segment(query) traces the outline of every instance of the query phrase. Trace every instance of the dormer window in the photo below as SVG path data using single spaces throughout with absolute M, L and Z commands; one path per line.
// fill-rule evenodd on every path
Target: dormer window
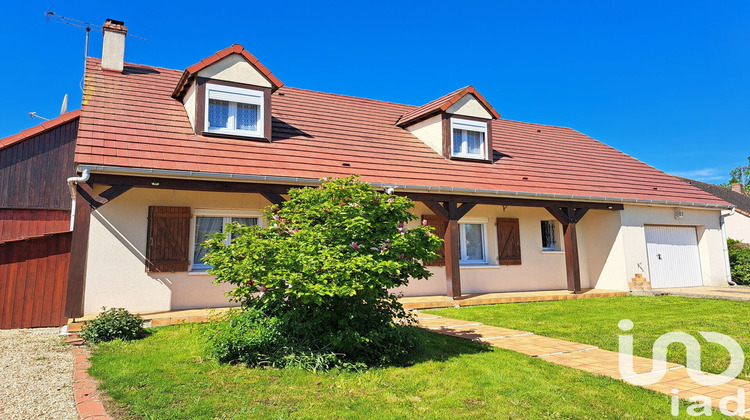
M 211 133 L 255 137 L 264 137 L 264 119 L 263 115 L 264 91 L 258 90 L 246 89 L 210 83 L 206 83 L 206 102 L 205 131 Z
M 478 121 L 455 118 L 451 118 L 451 131 L 452 135 L 451 144 L 451 156 L 460 158 L 477 159 L 487 160 L 487 123 Z

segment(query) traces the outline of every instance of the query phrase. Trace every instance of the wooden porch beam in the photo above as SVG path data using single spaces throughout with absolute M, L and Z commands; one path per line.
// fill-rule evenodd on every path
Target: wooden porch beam
M 445 208 L 439 203 L 435 201 L 427 200 L 422 203 L 436 215 L 446 220 L 450 219 L 450 214 L 449 210 Z
M 285 201 L 286 201 L 282 195 L 278 193 L 270 192 L 261 192 L 260 194 L 270 202 L 275 205 L 280 206 L 278 207 L 282 206 Z
M 615 203 L 587 202 L 555 200 L 542 199 L 540 200 L 533 199 L 477 196 L 470 196 L 447 194 L 417 193 L 403 192 L 398 191 L 394 194 L 408 197 L 415 201 L 424 201 L 442 202 L 451 201 L 467 203 L 510 206 L 529 207 L 561 207 L 586 208 L 598 210 L 623 210 L 623 204 Z
M 83 316 L 83 309 L 85 286 L 86 267 L 88 250 L 90 221 L 92 207 L 82 194 L 83 188 L 77 188 L 77 194 L 75 212 L 74 227 L 71 239 L 71 248 L 69 260 L 68 277 L 64 316 L 68 318 L 78 318 Z
M 566 263 L 566 273 L 568 290 L 576 293 L 581 293 L 580 268 L 580 263 L 578 246 L 577 241 L 577 224 L 588 211 L 588 207 L 575 208 L 570 206 L 564 207 L 551 206 L 546 208 L 563 226 L 564 238 L 564 247 Z
M 133 185 L 116 185 L 112 186 L 98 195 L 93 194 L 93 184 L 81 183 L 77 185 L 77 189 L 85 201 L 94 209 L 98 208 L 131 189 Z
M 96 184 L 115 185 L 126 184 L 134 187 L 198 191 L 249 193 L 264 193 L 287 194 L 290 188 L 301 187 L 305 185 L 289 185 L 236 182 L 212 181 L 189 179 L 180 179 L 139 176 L 101 174 L 91 174 L 90 180 Z
M 580 266 L 576 228 L 576 223 L 570 223 L 564 226 L 564 239 L 566 266 L 567 284 L 569 290 L 576 294 L 581 293 Z
M 444 239 L 445 243 L 444 250 L 444 254 L 446 278 L 447 296 L 451 298 L 457 298 L 461 297 L 460 263 L 459 244 L 458 220 L 454 219 L 450 219 L 447 221 Z
M 456 213 L 451 215 L 451 218 L 455 218 L 455 220 L 459 220 L 465 216 L 469 211 L 475 207 L 477 203 L 465 202 L 460 205 L 460 206 L 456 208 L 455 212 Z

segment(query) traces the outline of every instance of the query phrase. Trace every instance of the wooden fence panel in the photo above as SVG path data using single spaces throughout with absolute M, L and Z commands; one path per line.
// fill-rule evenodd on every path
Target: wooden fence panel
M 58 326 L 64 325 L 66 321 L 64 314 L 64 306 L 71 242 L 71 232 L 56 234 L 0 243 L 0 329 Z

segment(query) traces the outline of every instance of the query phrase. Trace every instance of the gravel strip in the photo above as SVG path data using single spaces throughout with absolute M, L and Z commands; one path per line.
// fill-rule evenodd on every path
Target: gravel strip
M 18 330 L 0 330 L 0 367 L 3 371 L 0 375 L 0 419 L 79 419 L 74 404 L 72 387 L 73 359 L 71 348 L 62 344 L 58 328 L 38 328 Z

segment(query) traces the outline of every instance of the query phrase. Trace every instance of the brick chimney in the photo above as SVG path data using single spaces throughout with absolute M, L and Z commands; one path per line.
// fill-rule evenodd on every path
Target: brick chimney
M 738 193 L 744 193 L 743 186 L 743 184 L 741 183 L 732 183 L 731 186 L 731 190 Z
M 115 71 L 119 72 L 123 71 L 124 56 L 125 40 L 128 29 L 124 26 L 124 22 L 111 19 L 107 19 L 102 28 L 103 36 L 103 42 L 102 59 L 101 63 L 102 69 Z

